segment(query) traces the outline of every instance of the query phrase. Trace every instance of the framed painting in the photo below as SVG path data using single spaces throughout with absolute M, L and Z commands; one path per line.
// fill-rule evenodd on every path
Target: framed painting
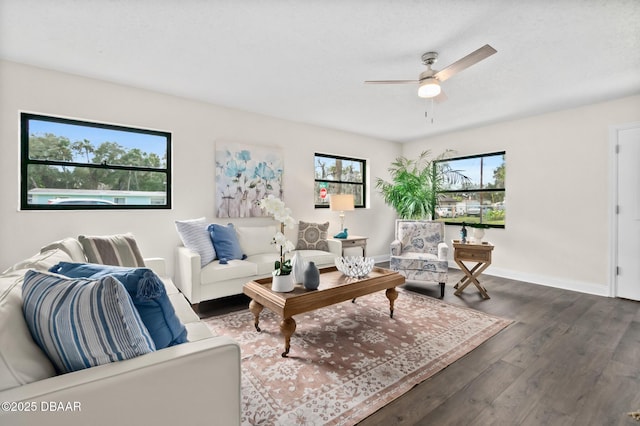
M 282 200 L 283 153 L 282 149 L 278 148 L 227 142 L 217 142 L 215 154 L 216 166 L 216 210 L 218 218 L 258 217 L 266 215 L 256 202 L 272 194 Z

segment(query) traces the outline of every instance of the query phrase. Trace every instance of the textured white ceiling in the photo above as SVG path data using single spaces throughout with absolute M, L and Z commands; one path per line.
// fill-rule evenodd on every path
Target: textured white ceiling
M 392 0 L 260 0 L 0 0 L 0 58 L 110 81 L 291 120 L 402 142 L 456 130 L 640 93 L 640 0 Z M 419 57 L 428 50 L 441 54 L 435 70 L 444 67 L 485 44 L 491 44 L 499 52 L 442 83 L 449 100 L 433 106 L 434 123 L 424 117 L 429 102 L 417 97 L 417 86 L 363 85 L 365 79 L 415 79 L 424 68 Z

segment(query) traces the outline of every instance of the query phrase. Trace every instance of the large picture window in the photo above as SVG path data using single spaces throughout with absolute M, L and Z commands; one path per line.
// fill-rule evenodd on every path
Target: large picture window
M 331 194 L 354 194 L 354 204 L 356 208 L 361 208 L 366 206 L 366 160 L 315 153 L 315 208 L 328 208 Z
M 446 166 L 451 170 L 455 170 L 470 178 L 459 183 L 449 184 L 440 193 L 435 214 L 436 220 L 443 221 L 448 224 L 458 224 L 462 223 L 471 224 L 481 223 L 493 227 L 504 227 L 506 218 L 505 187 L 505 151 L 487 154 L 455 158 L 439 161 L 436 167 Z
M 170 171 L 171 133 L 32 114 L 21 113 L 21 209 L 31 210 L 94 209 L 165 209 L 171 207 L 171 176 Z

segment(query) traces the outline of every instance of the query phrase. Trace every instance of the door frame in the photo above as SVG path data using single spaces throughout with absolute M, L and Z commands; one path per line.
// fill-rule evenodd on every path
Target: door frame
M 617 148 L 619 137 L 619 133 L 622 131 L 636 128 L 640 128 L 640 121 L 633 122 L 614 125 L 609 125 L 609 166 L 610 174 L 609 178 L 610 182 L 609 199 L 609 267 L 609 297 L 617 297 L 617 274 L 616 268 L 618 261 L 618 223 L 617 216 L 618 194 L 619 185 L 618 184 L 618 165 Z

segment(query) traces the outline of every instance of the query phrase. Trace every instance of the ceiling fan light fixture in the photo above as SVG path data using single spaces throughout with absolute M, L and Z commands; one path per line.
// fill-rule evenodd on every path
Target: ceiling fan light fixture
M 428 77 L 421 81 L 418 91 L 418 96 L 422 98 L 432 98 L 437 96 L 441 93 L 441 89 L 439 81 L 433 77 Z

